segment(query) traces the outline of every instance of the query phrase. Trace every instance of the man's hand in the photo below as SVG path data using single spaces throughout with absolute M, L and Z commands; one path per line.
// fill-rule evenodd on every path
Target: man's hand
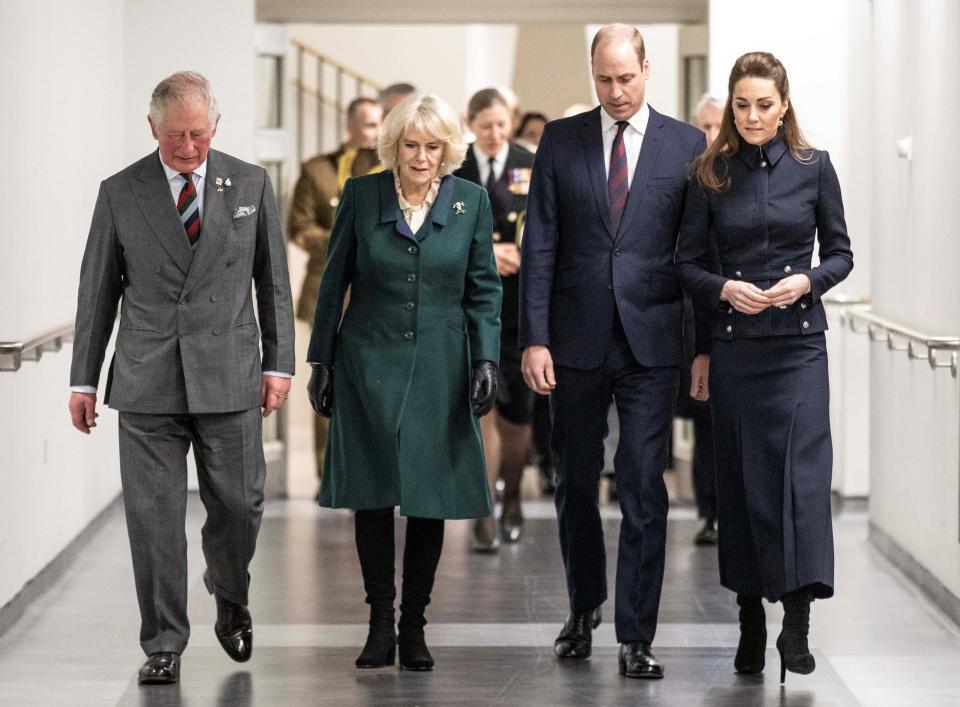
M 540 344 L 523 348 L 521 368 L 524 380 L 530 389 L 539 394 L 547 395 L 556 387 L 552 357 L 548 348 Z
M 709 399 L 709 372 L 710 356 L 706 354 L 700 354 L 695 357 L 691 366 L 691 388 L 689 394 L 691 398 L 700 401 L 705 401 Z
M 96 411 L 96 403 L 97 397 L 95 393 L 91 393 L 71 392 L 68 404 L 68 408 L 71 416 L 72 425 L 78 430 L 86 434 L 90 434 L 92 428 L 96 427 L 96 419 L 99 415 Z
M 292 379 L 284 377 L 265 375 L 262 377 L 263 411 L 263 417 L 269 416 L 273 411 L 278 410 L 283 406 L 290 390 Z
M 768 308 L 771 304 L 767 293 L 761 290 L 751 283 L 734 280 L 727 280 L 721 291 L 720 297 L 729 303 L 739 312 L 750 315 L 758 314 Z
M 521 258 L 520 251 L 516 244 L 512 243 L 496 243 L 493 247 L 497 270 L 498 274 L 502 276 L 513 275 L 519 272 Z
M 770 301 L 771 306 L 775 306 L 781 308 L 785 308 L 791 305 L 802 296 L 811 291 L 811 283 L 809 277 L 805 274 L 796 274 L 785 278 L 779 281 L 764 293 Z

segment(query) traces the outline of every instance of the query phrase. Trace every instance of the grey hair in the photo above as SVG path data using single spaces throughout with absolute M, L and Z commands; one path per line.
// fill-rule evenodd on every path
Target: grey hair
M 699 100 L 694 110 L 694 116 L 698 119 L 701 112 L 705 107 L 710 106 L 723 110 L 726 102 L 725 99 L 719 97 L 714 94 L 707 92 Z
M 385 170 L 395 170 L 398 162 L 398 148 L 405 129 L 409 126 L 432 139 L 444 144 L 444 157 L 438 171 L 440 177 L 453 173 L 461 164 L 466 154 L 468 146 L 463 139 L 459 120 L 455 112 L 445 101 L 434 95 L 411 94 L 387 115 L 378 144 L 378 154 Z
M 215 125 L 220 116 L 217 102 L 208 80 L 200 73 L 189 71 L 182 71 L 173 74 L 164 79 L 157 85 L 152 94 L 150 103 L 149 114 L 154 127 L 161 125 L 167 105 L 174 102 L 180 102 L 198 104 L 207 103 L 210 123 Z

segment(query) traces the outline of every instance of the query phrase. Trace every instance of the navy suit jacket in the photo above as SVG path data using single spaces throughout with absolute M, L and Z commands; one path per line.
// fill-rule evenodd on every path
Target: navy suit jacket
M 522 249 L 519 346 L 548 345 L 555 365 L 588 370 L 601 365 L 608 351 L 616 312 L 619 316 L 634 358 L 647 367 L 679 365 L 682 359 L 683 309 L 681 291 L 673 262 L 677 238 L 688 181 L 688 165 L 705 149 L 705 137 L 700 130 L 650 109 L 649 120 L 618 232 L 612 232 L 601 131 L 600 109 L 548 123 L 535 156 Z

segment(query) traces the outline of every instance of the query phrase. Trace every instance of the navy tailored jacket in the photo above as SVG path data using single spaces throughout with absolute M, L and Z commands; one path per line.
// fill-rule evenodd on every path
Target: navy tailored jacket
M 536 153 L 521 251 L 519 346 L 548 345 L 555 365 L 588 370 L 601 365 L 608 351 L 615 317 L 618 313 L 634 358 L 647 367 L 679 365 L 682 359 L 683 307 L 679 282 L 674 265 L 674 253 L 688 181 L 688 165 L 705 149 L 705 139 L 702 131 L 651 110 L 625 209 L 617 232 L 612 231 L 601 130 L 600 109 L 548 123 Z
M 676 259 L 680 278 L 704 310 L 713 311 L 712 338 L 726 339 L 821 333 L 828 328 L 821 298 L 825 292 L 847 277 L 854 264 L 848 236 L 838 178 L 826 151 L 813 150 L 808 160 L 800 162 L 791 155 L 780 135 L 761 147 L 742 142 L 739 151 L 727 164 L 732 187 L 719 194 L 694 183 L 688 188 Z M 811 280 L 811 291 L 785 310 L 771 307 L 756 315 L 742 314 L 720 299 L 720 290 L 728 279 L 745 280 L 765 291 L 782 278 L 804 272 Z M 709 353 L 710 340 L 701 340 L 698 331 L 697 352 Z M 819 265 L 811 265 L 815 238 L 819 244 Z M 718 255 L 719 267 L 710 263 Z

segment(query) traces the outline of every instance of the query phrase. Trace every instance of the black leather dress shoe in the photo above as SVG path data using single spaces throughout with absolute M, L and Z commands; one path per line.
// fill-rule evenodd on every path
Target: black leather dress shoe
M 179 682 L 180 672 L 180 656 L 175 653 L 164 652 L 150 655 L 139 671 L 137 683 L 146 685 L 155 684 L 173 684 Z
M 208 572 L 204 572 L 204 583 L 210 593 L 214 595 L 217 608 L 217 620 L 214 627 L 216 636 L 220 644 L 229 657 L 237 662 L 245 662 L 249 660 L 252 654 L 252 619 L 248 608 L 228 600 L 215 593 L 213 582 Z
M 555 655 L 562 659 L 585 659 L 590 657 L 592 652 L 592 630 L 598 627 L 601 622 L 601 607 L 597 608 L 591 611 L 579 612 L 571 612 L 554 644 Z
M 708 519 L 695 536 L 694 540 L 694 544 L 698 546 L 712 546 L 718 544 L 718 532 L 716 528 L 715 521 Z
M 664 677 L 664 670 L 662 665 L 655 657 L 647 644 L 638 642 L 620 644 L 619 655 L 619 666 L 620 674 L 630 678 L 651 679 L 660 679 Z

